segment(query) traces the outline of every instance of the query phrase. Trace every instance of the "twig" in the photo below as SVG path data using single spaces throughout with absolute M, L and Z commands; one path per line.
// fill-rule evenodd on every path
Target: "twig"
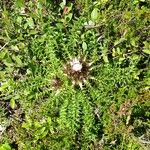
M 150 144 L 150 141 L 146 141 L 146 140 L 139 139 L 140 142 L 144 144 Z
M 143 135 L 139 137 L 139 141 L 142 143 L 146 144 L 150 144 L 150 141 L 147 141 L 143 139 L 144 137 L 144 133 Z
M 102 26 L 103 25 L 86 25 L 84 26 L 87 30 L 88 29 L 98 28 Z
M 5 49 L 6 44 L 7 46 L 9 42 L 5 43 L 0 49 L 0 52 L 4 47 Z

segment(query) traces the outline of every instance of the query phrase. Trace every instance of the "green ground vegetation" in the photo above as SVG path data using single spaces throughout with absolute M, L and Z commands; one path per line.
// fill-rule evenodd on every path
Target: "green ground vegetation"
M 0 3 L 0 102 L 0 150 L 81 150 L 150 150 L 150 63 L 150 0 L 110 0 L 57 0 L 53 1 L 49 0 L 1 0 Z M 79 85 L 73 86 L 71 79 L 64 73 L 64 66 L 73 58 L 83 56 L 87 59 L 84 60 L 87 64 L 92 62 L 89 74 L 86 74 L 87 80 L 81 89 Z

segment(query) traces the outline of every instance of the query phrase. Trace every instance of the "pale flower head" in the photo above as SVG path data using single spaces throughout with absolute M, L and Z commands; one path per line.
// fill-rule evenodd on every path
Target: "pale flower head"
M 80 62 L 77 58 L 74 58 L 70 63 L 71 66 L 73 71 L 79 71 L 80 72 L 82 68 L 82 64 Z

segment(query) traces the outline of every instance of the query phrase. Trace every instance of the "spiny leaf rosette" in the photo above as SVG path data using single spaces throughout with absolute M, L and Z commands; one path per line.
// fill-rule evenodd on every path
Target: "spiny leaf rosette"
M 65 69 L 64 71 L 65 73 L 71 81 L 74 86 L 77 85 L 79 85 L 82 90 L 82 88 L 83 84 L 86 83 L 89 78 L 91 78 L 90 74 L 92 69 L 91 65 L 93 64 L 86 61 L 88 60 L 85 58 L 79 57 L 81 58 L 74 57 L 76 58 L 73 58 L 69 61 L 68 61 L 64 67 Z

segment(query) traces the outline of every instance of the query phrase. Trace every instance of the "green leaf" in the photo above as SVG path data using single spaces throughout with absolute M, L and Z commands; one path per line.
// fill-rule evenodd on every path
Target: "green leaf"
M 63 0 L 64 7 L 66 4 L 66 0 Z
M 140 56 L 136 54 L 133 54 L 132 58 L 131 56 L 132 60 L 139 60 L 140 58 Z
M 150 49 L 144 49 L 143 52 L 150 55 Z
M 37 121 L 35 121 L 34 124 L 35 128 L 40 128 L 41 127 L 41 123 Z
M 127 39 L 123 38 L 119 38 L 121 39 L 117 39 L 114 43 L 114 47 L 115 46 L 125 41 Z
M 46 0 L 40 0 L 38 1 L 42 4 L 46 4 Z
M 124 13 L 124 18 L 126 19 L 130 19 L 132 15 L 130 11 L 128 11 Z
M 28 119 L 27 122 L 23 122 L 22 124 L 22 128 L 24 128 L 28 130 L 32 127 L 32 120 L 30 119 Z
M 9 83 L 8 82 L 4 82 L 0 87 L 0 91 L 4 91 L 7 87 L 8 89 Z
M 5 55 L 6 59 L 3 60 L 5 61 L 3 61 L 5 65 L 9 67 L 14 65 L 13 64 L 11 57 L 9 55 Z
M 131 41 L 131 45 L 135 47 L 136 47 L 136 43 L 135 39 L 132 39 Z
M 17 7 L 23 7 L 24 5 L 24 0 L 16 0 L 16 3 Z
M 95 22 L 96 21 L 97 21 L 99 13 L 98 12 L 98 8 L 96 8 L 92 11 L 91 16 L 91 20 Z
M 110 62 L 108 60 L 108 56 L 105 54 L 104 53 L 103 58 L 104 62 L 106 63 Z
M 21 67 L 23 63 L 22 62 L 20 58 L 20 56 L 17 56 L 13 55 L 12 57 L 13 59 L 19 67 Z
M 34 35 L 38 33 L 39 32 L 35 30 L 31 30 L 29 34 L 32 35 Z
M 22 62 L 19 56 L 17 56 L 15 62 L 16 60 L 16 63 L 20 66 L 22 66 Z
M 19 51 L 19 49 L 17 45 L 13 46 L 15 45 L 12 45 L 11 48 L 13 51 Z
M 64 9 L 65 5 L 64 6 L 64 2 L 62 2 L 59 4 L 62 9 Z
M 69 13 L 69 14 L 65 16 L 65 18 L 68 22 L 69 21 L 72 19 L 73 14 L 71 13 Z
M 52 121 L 50 117 L 48 117 L 47 120 L 48 124 L 51 125 Z
M 5 56 L 7 52 L 8 51 L 2 51 L 0 55 L 0 60 L 2 60 Z
M 82 44 L 82 46 L 83 50 L 87 50 L 87 45 L 84 41 Z
M 102 0 L 100 1 L 104 4 L 108 2 L 108 0 Z
M 15 101 L 16 100 L 12 99 L 10 101 L 10 106 L 13 110 L 15 107 Z
M 0 147 L 0 150 L 11 150 L 11 148 L 8 143 L 4 143 L 6 144 L 2 144 Z
M 18 49 L 24 49 L 25 48 L 25 44 L 21 42 L 19 43 L 18 44 Z
M 44 135 L 45 137 L 45 134 L 44 134 L 46 130 L 46 127 L 42 127 L 41 129 L 37 129 L 37 131 L 35 133 L 36 138 L 38 139 L 43 138 Z
M 27 23 L 30 28 L 34 28 L 34 23 L 32 18 L 30 17 L 31 18 L 27 18 Z
M 18 16 L 16 20 L 17 23 L 21 25 L 23 18 L 20 16 Z

